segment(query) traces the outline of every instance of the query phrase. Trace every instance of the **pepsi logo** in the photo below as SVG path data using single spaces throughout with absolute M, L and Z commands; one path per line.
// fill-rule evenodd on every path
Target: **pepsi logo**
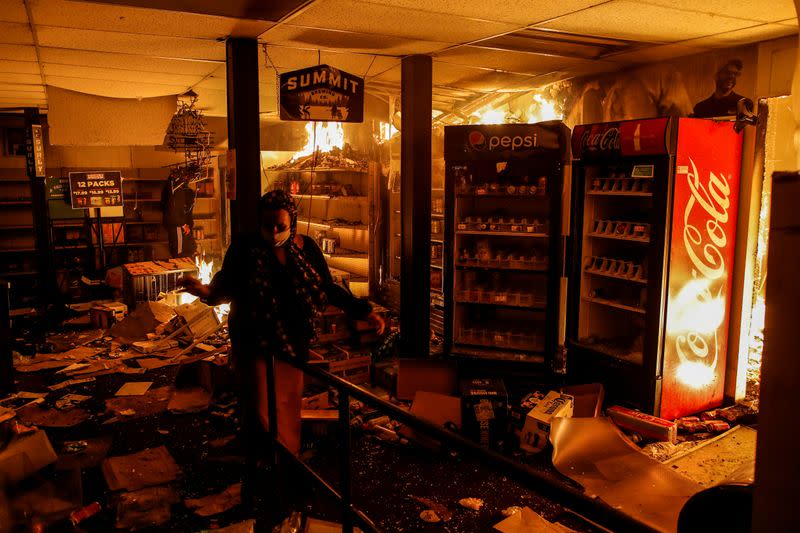
M 485 149 L 486 145 L 486 140 L 484 134 L 479 131 L 471 131 L 468 136 L 468 140 L 471 148 L 477 150 L 481 150 Z

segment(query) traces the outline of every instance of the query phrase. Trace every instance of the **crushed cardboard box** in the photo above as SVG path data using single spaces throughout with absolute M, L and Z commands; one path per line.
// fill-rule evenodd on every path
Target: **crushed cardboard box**
M 0 486 L 14 484 L 26 478 L 41 469 L 57 460 L 57 456 L 44 430 L 36 430 L 36 431 L 15 437 L 0 453 Z
M 520 438 L 520 449 L 535 453 L 543 450 L 547 444 L 552 422 L 556 418 L 573 416 L 574 397 L 550 390 L 527 414 Z
M 109 458 L 103 461 L 102 466 L 103 473 L 110 490 L 114 491 L 121 490 L 136 490 L 146 487 L 165 484 L 175 480 L 182 471 L 164 446 L 154 448 L 146 449 L 133 454 Z

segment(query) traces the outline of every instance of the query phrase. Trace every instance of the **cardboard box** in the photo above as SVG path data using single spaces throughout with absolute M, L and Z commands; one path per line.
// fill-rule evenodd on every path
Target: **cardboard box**
M 574 409 L 574 397 L 551 391 L 534 406 L 527 415 L 520 439 L 520 449 L 535 453 L 543 450 L 548 442 L 550 429 L 553 419 L 560 417 L 571 417 Z
M 462 424 L 461 401 L 458 397 L 423 391 L 419 391 L 416 395 L 410 409 L 411 414 L 441 426 L 452 424 L 457 428 L 461 428 Z M 411 428 L 404 426 L 397 432 L 401 435 L 433 448 L 439 448 L 438 443 L 432 439 L 423 436 L 417 433 Z
M 97 327 L 102 329 L 106 329 L 110 327 L 114 324 L 121 321 L 127 315 L 128 311 L 127 305 L 121 302 L 110 302 L 100 305 L 96 305 L 90 309 L 90 316 L 93 324 Z
M 58 459 L 44 430 L 37 430 L 32 433 L 19 436 L 12 440 L 5 449 L 0 452 L 0 486 L 12 485 L 24 479 Z
M 668 442 L 675 443 L 677 438 L 677 423 L 637 411 L 618 406 L 612 406 L 606 410 L 607 414 L 613 421 L 617 425 L 626 430 L 637 433 L 644 437 Z
M 452 395 L 456 394 L 458 390 L 458 383 L 457 368 L 455 362 L 451 361 L 424 359 L 399 359 L 397 377 L 397 399 L 412 401 L 418 391 L 436 392 L 441 394 Z
M 484 446 L 499 450 L 504 444 L 508 428 L 508 397 L 503 380 L 496 378 L 474 378 L 461 381 L 461 392 L 462 426 L 464 435 Z

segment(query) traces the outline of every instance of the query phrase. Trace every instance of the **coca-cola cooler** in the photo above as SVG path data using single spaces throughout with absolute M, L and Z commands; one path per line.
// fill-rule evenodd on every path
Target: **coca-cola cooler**
M 572 138 L 573 163 L 572 256 L 567 333 L 567 371 L 573 381 L 603 382 L 612 401 L 628 404 L 669 419 L 720 405 L 723 397 L 742 143 L 731 122 L 677 118 L 662 118 L 576 126 Z

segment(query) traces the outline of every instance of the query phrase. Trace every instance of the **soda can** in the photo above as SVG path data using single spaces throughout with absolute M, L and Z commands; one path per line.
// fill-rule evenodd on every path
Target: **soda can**
M 728 422 L 717 420 L 711 420 L 704 423 L 706 430 L 715 433 L 719 433 L 730 430 L 730 425 Z
M 690 433 L 697 433 L 706 430 L 706 424 L 702 422 L 698 421 L 687 421 L 679 424 L 679 429 L 685 432 Z

